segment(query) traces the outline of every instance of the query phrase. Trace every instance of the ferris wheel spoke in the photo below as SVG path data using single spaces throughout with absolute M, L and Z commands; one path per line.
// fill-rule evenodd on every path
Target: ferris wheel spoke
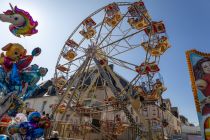
M 56 111 L 57 110 L 59 106 L 63 101 L 66 97 L 70 91 L 74 83 L 74 80 L 73 79 L 79 76 L 84 66 L 88 63 L 88 59 L 85 61 L 84 62 L 81 67 L 77 69 L 77 71 L 73 74 L 74 75 L 70 77 L 66 83 L 57 93 L 61 92 L 65 86 L 67 88 L 63 94 L 62 95 L 58 102 L 58 104 L 54 109 L 52 112 L 51 116 L 53 116 Z
M 105 50 L 106 48 L 105 52 L 108 54 L 110 54 L 113 50 L 117 50 L 118 54 L 119 52 L 116 48 L 116 46 L 123 48 L 130 48 L 125 46 L 119 45 L 117 45 L 121 42 L 120 41 L 115 44 L 112 44 L 111 47 L 106 47 Z M 108 45 L 110 41 L 112 41 L 110 36 L 109 38 L 108 36 L 109 41 L 106 40 L 105 43 L 106 41 Z M 115 46 L 114 47 L 114 45 L 115 45 Z
M 90 58 L 90 60 L 87 66 L 87 68 L 85 68 L 85 71 L 83 79 L 81 83 L 81 87 L 84 86 L 86 80 L 88 80 L 89 76 L 87 76 L 88 74 L 91 75 L 91 73 L 95 72 L 93 71 L 91 72 L 90 70 L 91 66 L 91 62 L 92 58 Z
M 111 55 L 110 53 L 110 56 L 113 56 L 111 57 L 116 56 L 129 51 L 131 50 L 139 47 L 138 45 L 135 46 L 126 50 L 122 51 L 118 53 L 116 53 Z
M 65 111 L 68 106 L 69 107 L 71 101 L 75 95 L 75 91 L 79 85 L 79 81 L 81 80 L 81 77 L 82 79 L 84 74 L 85 68 L 88 64 L 90 60 L 90 58 L 87 58 L 83 63 L 80 68 L 82 69 L 77 73 L 79 73 L 77 77 L 74 78 L 78 78 L 78 82 L 77 80 L 75 85 L 74 86 L 74 90 L 73 88 L 72 94 L 69 99 L 65 109 Z M 74 82 L 72 82 L 72 86 L 71 84 L 66 91 L 67 95 L 68 93 L 72 87 Z M 65 115 L 66 115 L 66 112 L 64 112 L 64 113 L 61 118 L 61 120 L 63 120 Z
M 84 95 L 87 95 L 93 87 L 95 83 L 98 84 L 96 83 L 98 78 L 99 78 L 100 75 L 98 71 L 94 76 L 93 80 L 92 78 L 91 81 L 91 82 L 87 89 L 84 91 Z
M 112 44 L 111 47 L 107 47 L 106 50 L 107 55 L 111 55 L 111 53 L 115 50 L 117 50 L 117 53 L 112 56 L 115 56 L 117 54 L 118 55 L 125 52 L 135 48 L 139 47 L 139 45 L 135 45 L 133 48 L 131 45 L 129 47 L 120 45 L 117 45 L 121 42 L 116 43 L 118 44 Z M 125 48 L 128 50 L 120 51 L 115 48 L 121 48 L 125 49 Z M 109 50 L 108 52 L 108 48 L 110 48 Z
M 105 50 L 106 54 L 109 55 L 115 50 L 116 54 L 120 54 L 121 52 L 116 48 L 129 49 L 129 47 L 120 45 L 117 45 L 121 42 L 117 42 L 116 44 L 112 44 L 111 47 L 106 47 Z M 112 41 L 110 37 L 107 38 Z M 109 41 L 108 41 L 104 41 L 107 42 L 108 45 Z
M 128 46 L 131 46 L 127 39 L 124 40 Z M 118 27 L 121 32 L 123 33 L 123 31 Z M 131 32 L 130 31 L 129 29 L 127 33 Z M 129 39 L 129 38 L 128 37 L 128 39 Z
M 125 39 L 135 35 L 141 32 L 145 29 L 146 29 L 146 27 L 143 29 L 128 35 L 119 39 L 112 42 L 111 43 L 101 47 L 100 49 L 102 49 L 110 46 L 111 45 L 121 41 Z
M 121 31 L 123 34 L 122 35 L 118 35 L 117 36 L 126 37 L 128 33 L 132 30 L 132 28 L 128 28 L 130 29 L 126 30 L 126 33 L 124 33 Z M 109 39 L 109 40 L 113 42 L 113 40 L 111 40 L 112 35 L 113 36 L 116 36 L 116 35 L 114 35 L 110 34 Z M 109 30 L 105 25 L 105 27 L 109 32 Z M 117 44 L 119 44 L 121 42 L 119 41 Z M 119 26 L 118 29 L 120 29 Z
M 103 53 L 104 56 L 113 60 L 118 61 L 121 63 L 124 63 L 134 67 L 138 66 L 137 65 L 129 62 L 127 62 L 123 60 L 115 58 L 111 56 L 105 55 Z
M 108 61 L 121 67 L 132 71 L 135 72 L 136 72 L 136 71 L 123 63 L 118 62 L 120 61 L 112 60 L 113 61 L 109 60 Z
M 106 15 L 106 14 L 105 12 L 104 17 L 102 23 L 100 27 L 98 35 L 96 39 L 96 44 L 97 44 L 102 30 L 102 26 L 103 27 Z
M 78 47 L 76 51 L 81 51 L 79 52 L 85 53 L 85 48 L 81 47 Z
M 103 42 L 112 32 L 118 25 L 125 17 L 128 13 L 128 10 L 126 13 L 122 18 L 117 24 L 117 25 L 110 30 L 110 31 L 102 40 L 98 45 L 99 47 Z
M 136 73 L 134 65 L 135 66 L 137 66 L 128 62 L 113 58 L 110 58 L 109 56 L 108 62 L 115 64 L 123 68 L 127 69 Z

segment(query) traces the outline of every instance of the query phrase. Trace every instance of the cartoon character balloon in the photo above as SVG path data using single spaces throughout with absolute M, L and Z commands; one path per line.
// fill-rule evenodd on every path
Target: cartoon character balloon
M 44 134 L 44 129 L 49 128 L 50 124 L 49 122 L 51 122 L 45 118 L 46 119 L 45 121 L 42 117 L 41 119 L 41 114 L 38 112 L 33 112 L 31 113 L 30 113 L 28 117 L 28 121 L 24 122 L 22 122 L 19 124 L 14 125 L 14 124 L 9 126 L 8 129 L 8 134 L 13 135 L 16 133 L 21 134 L 19 135 L 25 136 L 26 139 L 34 139 L 42 137 Z
M 18 37 L 25 36 L 30 36 L 37 33 L 39 31 L 36 28 L 38 24 L 38 22 L 33 20 L 33 19 L 29 13 L 21 9 L 17 8 L 17 6 L 13 7 L 10 3 L 11 10 L 7 10 L 4 14 L 0 14 L 0 19 L 1 21 L 11 23 L 10 27 L 9 25 L 10 32 L 14 35 Z
M 8 44 L 2 48 L 3 52 L 0 57 L 0 91 L 1 95 L 0 96 L 2 100 L 0 102 L 0 108 L 4 107 L 5 109 L 5 103 L 11 102 L 8 104 L 9 108 L 3 110 L 7 110 L 7 114 L 10 116 L 14 116 L 18 113 L 19 113 L 22 108 L 23 104 L 23 100 L 24 100 L 32 96 L 39 87 L 37 84 L 40 79 L 45 76 L 48 71 L 48 69 L 47 68 L 39 67 L 39 66 L 35 64 L 30 66 L 31 63 L 34 57 L 39 55 L 41 53 L 41 49 L 38 47 L 32 50 L 31 54 L 29 55 L 25 55 L 27 54 L 27 50 L 21 45 L 17 43 L 10 43 Z M 0 111 L 0 118 L 2 114 L 6 111 Z M 17 96 L 12 96 L 15 95 Z M 1 97 L 4 96 L 3 98 Z
M 33 93 L 40 87 L 38 86 L 37 85 L 37 84 L 40 79 L 40 77 L 44 77 L 48 71 L 48 69 L 46 68 L 40 67 L 39 69 L 39 66 L 35 64 L 33 65 L 27 69 L 23 71 L 21 76 L 24 83 L 27 83 L 28 85 L 26 92 L 23 98 L 23 100 L 24 100 L 33 95 Z

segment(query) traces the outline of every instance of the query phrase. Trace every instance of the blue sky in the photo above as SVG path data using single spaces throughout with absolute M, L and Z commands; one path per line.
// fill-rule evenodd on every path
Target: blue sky
M 178 106 L 180 113 L 188 117 L 191 122 L 197 123 L 197 116 L 194 104 L 193 96 L 190 84 L 188 69 L 185 56 L 185 51 L 191 49 L 197 49 L 197 50 L 210 53 L 210 27 L 209 29 L 210 21 L 210 15 L 209 17 L 210 9 L 210 2 L 206 0 L 199 1 L 193 0 L 188 1 L 178 0 L 148 0 L 144 2 L 151 15 L 153 20 L 163 20 L 165 24 L 171 45 L 172 46 L 161 58 L 160 66 L 162 75 L 165 83 L 168 89 L 164 94 L 164 98 L 170 98 L 173 106 Z M 3 46 L 10 42 L 17 42 L 22 44 L 28 51 L 29 54 L 33 48 L 38 46 L 42 48 L 42 53 L 39 57 L 35 58 L 33 62 L 49 69 L 48 73 L 44 80 L 52 77 L 54 73 L 54 69 L 58 56 L 63 45 L 67 38 L 78 24 L 91 13 L 113 1 L 111 0 L 61 0 L 57 1 L 55 0 L 31 0 L 27 1 L 15 0 L 0 0 L 0 12 L 6 11 L 9 7 L 9 2 L 17 6 L 30 12 L 34 19 L 38 21 L 39 23 L 38 27 L 39 33 L 31 37 L 19 38 L 16 37 L 11 34 L 8 29 L 8 24 L 0 22 L 0 28 L 1 32 L 0 39 L 0 46 Z

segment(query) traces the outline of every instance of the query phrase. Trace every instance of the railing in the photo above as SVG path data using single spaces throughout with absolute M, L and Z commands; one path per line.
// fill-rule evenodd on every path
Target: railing
M 51 127 L 45 131 L 45 138 L 46 140 L 50 138 L 52 130 L 53 131 L 58 131 L 59 138 L 62 140 L 102 140 L 100 139 L 107 140 L 134 140 L 136 139 L 136 135 L 135 128 L 130 126 L 120 135 L 113 135 L 102 130 L 104 129 L 100 128 L 94 126 L 90 124 L 81 124 L 81 125 L 68 122 L 54 121 L 51 122 Z M 146 133 L 145 136 L 147 135 Z

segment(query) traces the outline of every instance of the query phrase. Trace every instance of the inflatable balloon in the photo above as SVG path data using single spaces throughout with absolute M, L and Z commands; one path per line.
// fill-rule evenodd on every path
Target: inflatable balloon
M 9 135 L 14 135 L 14 134 L 19 132 L 19 125 L 17 125 L 13 124 L 13 125 L 8 126 L 7 131 Z
M 11 23 L 10 27 L 9 25 L 10 32 L 14 35 L 18 37 L 25 36 L 30 36 L 37 33 L 39 31 L 36 28 L 38 24 L 38 22 L 33 20 L 33 19 L 29 13 L 21 9 L 17 8 L 17 6 L 13 7 L 10 3 L 11 10 L 7 10 L 4 14 L 0 14 L 0 19 L 1 21 Z
M 6 83 L 6 78 L 7 74 L 1 66 L 0 69 L 0 92 L 2 92 L 5 96 L 7 92 L 8 94 L 9 91 L 8 86 L 9 86 L 7 82 Z
M 19 124 L 19 133 L 23 135 L 25 135 L 32 132 L 34 128 L 35 129 L 36 128 L 32 125 L 31 124 L 30 122 L 23 122 Z
M 8 124 L 10 124 L 12 120 L 11 117 L 7 116 L 9 115 L 4 115 L 0 120 L 0 127 L 6 127 L 10 125 Z
M 0 136 L 0 140 L 10 140 L 10 138 L 6 135 L 1 134 Z
M 26 55 L 26 51 L 23 46 L 17 43 L 10 43 L 5 46 L 1 49 L 6 52 L 4 53 L 0 56 L 0 65 L 3 67 L 0 67 L 0 107 L 2 108 L 0 111 L 0 118 L 3 114 L 7 113 L 10 116 L 15 116 L 22 108 L 23 104 L 23 100 L 25 100 L 32 96 L 33 94 L 39 87 L 37 84 L 41 77 L 45 76 L 48 71 L 48 69 L 46 68 L 40 67 L 36 64 L 29 66 L 33 60 L 34 56 L 37 56 L 41 53 L 41 49 L 37 47 L 31 52 L 31 55 Z M 13 94 L 17 95 L 13 97 Z M 6 104 L 7 106 L 4 105 Z
M 14 120 L 16 124 L 20 124 L 22 122 L 26 122 L 27 120 L 27 119 L 26 115 L 22 113 L 18 113 L 18 115 L 17 113 L 14 119 Z
M 40 128 L 37 128 L 33 130 L 29 135 L 33 138 L 39 138 L 43 136 L 44 134 L 44 129 Z
M 22 122 L 19 124 L 13 124 L 8 127 L 8 134 L 12 135 L 13 138 L 16 135 L 14 134 L 25 137 L 24 139 L 27 139 L 34 140 L 43 136 L 44 134 L 44 129 L 49 128 L 50 124 L 49 120 L 45 117 L 42 117 L 41 119 L 41 114 L 38 112 L 31 112 L 28 117 L 28 121 L 24 122 Z M 15 119 L 20 118 L 17 120 L 22 120 L 21 119 L 25 120 L 26 118 L 26 116 L 24 114 L 20 113 L 16 115 Z M 17 121 L 19 122 L 21 121 Z
M 16 96 L 13 100 L 13 102 L 9 108 L 7 112 L 8 115 L 14 117 L 15 117 L 18 112 L 20 112 L 23 107 L 23 101 L 22 101 L 17 97 Z
M 49 119 L 48 118 L 44 116 L 44 117 L 41 118 L 39 122 L 39 127 L 45 129 L 50 128 L 51 124 Z
M 19 59 L 19 61 L 17 61 L 17 66 L 19 71 L 20 71 L 25 68 L 29 66 L 32 61 L 34 56 L 38 56 L 41 52 L 41 49 L 38 47 L 36 48 L 32 51 L 31 55 L 27 55 L 22 57 L 22 58 Z
M 44 77 L 48 71 L 48 70 L 49 69 L 45 68 L 40 67 L 39 69 L 38 65 L 33 65 L 28 69 L 24 70 L 21 75 L 23 82 L 28 84 L 28 85 L 25 95 L 23 96 L 23 100 L 25 100 L 31 96 L 32 96 L 35 91 L 39 88 L 36 84 L 37 84 L 41 77 Z
M 29 114 L 28 119 L 29 122 L 35 123 L 39 122 L 41 118 L 41 114 L 38 112 L 33 112 Z
M 19 62 L 19 59 L 26 55 L 26 51 L 24 47 L 21 45 L 17 43 L 9 43 L 3 47 L 2 50 L 3 51 L 5 51 L 5 53 L 1 53 L 0 60 L 0 65 L 2 65 L 2 66 L 6 72 L 10 71 L 12 67 L 13 63 L 17 62 L 18 60 Z

